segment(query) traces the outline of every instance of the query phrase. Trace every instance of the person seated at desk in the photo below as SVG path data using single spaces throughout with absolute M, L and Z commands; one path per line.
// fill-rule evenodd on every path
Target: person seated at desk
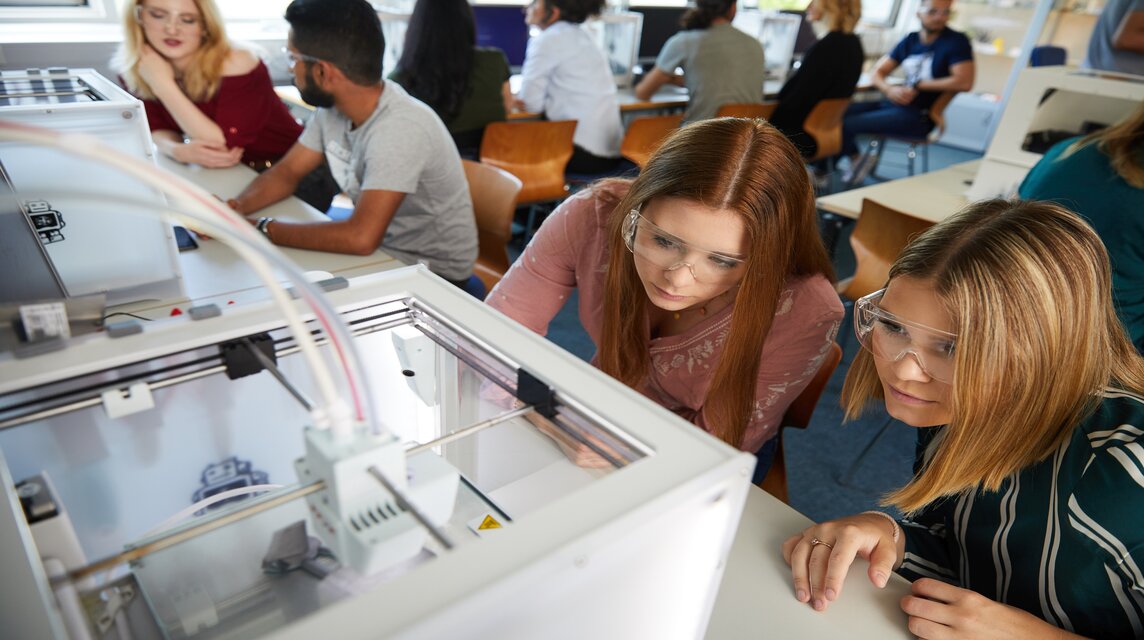
M 592 174 L 612 171 L 619 163 L 623 129 L 614 78 L 608 61 L 591 36 L 581 25 L 589 17 L 601 13 L 605 0 L 533 0 L 525 9 L 527 24 L 540 30 L 528 42 L 521 74 L 520 88 L 515 97 L 515 107 L 520 110 L 541 113 L 549 120 L 576 120 L 578 124 L 574 134 L 574 152 L 566 168 L 568 172 Z
M 976 203 L 925 231 L 906 247 L 891 267 L 886 287 L 855 303 L 855 331 L 862 347 L 849 369 L 841 396 L 847 418 L 857 416 L 867 404 L 880 399 L 891 416 L 918 429 L 918 460 L 912 481 L 883 499 L 909 516 L 900 525 L 886 513 L 869 512 L 815 525 L 783 542 L 782 553 L 791 566 L 796 597 L 821 611 L 842 595 L 844 578 L 856 556 L 869 560 L 868 577 L 881 588 L 893 570 L 914 581 L 900 607 L 909 617 L 909 631 L 920 638 L 977 638 L 1140 637 L 1144 587 L 1144 493 L 1138 451 L 1144 440 L 1144 360 L 1136 353 L 1116 317 L 1110 292 L 1109 259 L 1098 236 L 1079 216 L 1050 202 L 993 200 Z
M 1065 140 L 1052 147 L 1029 172 L 1017 191 L 1022 198 L 1052 200 L 1082 215 L 1094 228 L 1105 244 L 1111 258 L 1113 295 L 1117 312 L 1138 352 L 1144 353 L 1144 102 L 1135 111 L 1114 125 L 1085 137 Z
M 669 38 L 658 55 L 654 66 L 637 85 L 634 91 L 637 98 L 647 101 L 663 85 L 670 83 L 688 88 L 689 101 L 683 121 L 690 122 L 714 117 L 721 105 L 735 103 L 763 103 L 765 77 L 764 50 L 758 40 L 732 26 L 737 6 L 736 0 L 699 0 L 681 18 L 682 31 Z M 675 75 L 675 70 L 681 66 L 684 72 L 682 76 Z
M 823 21 L 829 31 L 807 51 L 798 70 L 783 86 L 778 97 L 779 103 L 770 120 L 798 147 L 804 158 L 811 158 L 817 153 L 817 142 L 803 130 L 803 124 L 811 111 L 821 100 L 852 97 L 859 79 L 864 61 L 864 54 L 860 38 L 853 31 L 861 16 L 861 0 L 812 0 L 807 9 L 806 18 L 814 22 Z
M 1086 56 L 1081 66 L 1085 68 L 1118 72 L 1144 76 L 1144 0 L 1110 0 L 1104 6 L 1095 24 L 1089 41 Z
M 124 39 L 112 62 L 127 90 L 143 101 L 152 136 L 160 152 L 174 160 L 210 168 L 228 167 L 243 162 L 260 172 L 281 158 L 297 139 L 303 129 L 275 93 L 267 67 L 252 51 L 234 46 L 227 38 L 223 20 L 213 0 L 132 0 L 123 14 Z M 319 210 L 326 211 L 338 189 L 324 164 L 307 177 L 296 195 Z
M 310 223 L 289 223 L 262 216 L 256 226 L 274 243 L 282 246 L 367 256 L 379 248 L 407 263 L 424 262 L 436 274 L 462 287 L 471 275 L 478 249 L 474 214 L 460 157 L 441 120 L 426 105 L 409 97 L 399 84 L 381 79 L 381 64 L 384 41 L 376 11 L 366 0 L 294 0 L 287 8 L 289 62 L 302 99 L 318 108 L 287 155 L 226 204 L 241 214 L 250 214 L 288 196 L 302 177 L 328 159 L 335 178 L 354 203 L 352 215 L 346 220 Z
M 761 479 L 770 467 L 781 416 L 815 374 L 835 336 L 844 311 L 831 283 L 833 270 L 817 230 L 812 190 L 799 153 L 777 129 L 762 121 L 726 118 L 705 120 L 685 126 L 669 136 L 635 180 L 613 179 L 598 182 L 562 203 L 544 222 L 521 256 L 486 299 L 487 303 L 542 335 L 575 287 L 579 290 L 579 319 L 598 349 L 594 362 L 600 369 L 733 446 L 759 455 L 756 477 Z
M 855 103 L 848 108 L 843 123 L 842 154 L 851 158 L 851 174 L 846 182 L 858 182 L 862 177 L 861 173 L 873 167 L 854 167 L 859 154 L 854 138 L 859 134 L 884 134 L 920 138 L 927 136 L 936 124 L 928 111 L 944 92 L 971 91 L 975 77 L 975 66 L 971 44 L 965 35 L 948 27 L 953 0 L 923 0 L 917 12 L 922 29 L 909 34 L 878 62 L 871 75 L 871 83 L 887 97 L 883 101 Z M 900 66 L 906 71 L 904 84 L 892 84 L 888 76 Z
M 476 46 L 476 28 L 473 12 L 468 0 L 417 0 L 406 31 L 402 55 L 389 78 L 401 84 L 409 94 L 430 106 L 443 120 L 463 156 L 475 159 L 478 155 L 485 126 L 490 122 L 505 120 L 506 114 L 512 107 L 512 95 L 509 87 L 510 69 L 505 53 L 498 48 Z

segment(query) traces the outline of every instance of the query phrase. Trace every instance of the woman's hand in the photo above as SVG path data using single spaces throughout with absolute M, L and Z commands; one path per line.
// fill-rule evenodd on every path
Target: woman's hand
M 537 427 L 538 431 L 552 439 L 558 446 L 565 456 L 577 466 L 587 468 L 606 468 L 614 465 L 599 455 L 587 445 L 570 436 L 561 429 L 539 414 L 534 413 L 524 415 L 527 420 Z
M 981 639 L 1038 639 L 1079 638 L 1023 610 L 997 602 L 975 592 L 928 578 L 923 578 L 914 582 L 911 588 L 912 594 L 902 597 L 901 608 L 909 617 L 908 629 L 911 633 L 924 640 L 941 640 L 966 638 Z
M 809 602 L 815 610 L 822 611 L 841 594 L 845 578 L 856 556 L 869 560 L 868 577 L 878 588 L 884 587 L 901 556 L 903 541 L 894 542 L 894 528 L 885 518 L 870 514 L 860 514 L 812 526 L 787 540 L 782 545 L 783 557 L 791 567 L 796 597 L 800 602 Z
M 144 43 L 140 48 L 139 63 L 137 67 L 138 72 L 144 81 L 154 90 L 176 85 L 174 68 L 169 61 L 148 44 Z
M 236 165 L 241 159 L 244 151 L 243 147 L 228 148 L 222 144 L 193 140 L 189 140 L 184 143 L 175 145 L 172 156 L 175 160 L 188 164 L 197 164 L 206 168 L 223 168 Z

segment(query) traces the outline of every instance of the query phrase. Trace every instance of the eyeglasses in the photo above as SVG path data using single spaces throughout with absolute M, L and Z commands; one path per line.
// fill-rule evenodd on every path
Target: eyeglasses
M 186 13 L 173 14 L 165 10 L 136 4 L 135 11 L 136 21 L 145 27 L 154 28 L 162 28 L 170 26 L 176 29 L 184 28 L 189 29 L 196 29 L 202 27 L 202 20 L 199 15 Z
M 700 248 L 669 233 L 643 217 L 637 209 L 633 209 L 625 220 L 622 231 L 626 246 L 633 254 L 668 272 L 686 265 L 694 279 L 702 283 L 719 283 L 734 279 L 739 275 L 745 262 L 744 258 L 719 252 L 715 252 Z
M 927 8 L 919 11 L 929 16 L 938 16 L 949 17 L 952 13 L 951 9 Z
M 323 61 L 322 59 L 312 56 L 292 51 L 284 46 L 281 50 L 285 56 L 288 70 L 293 71 L 299 61 L 314 63 Z
M 855 332 L 862 346 L 876 357 L 891 362 L 898 362 L 908 354 L 912 354 L 924 372 L 932 378 L 945 383 L 953 382 L 957 335 L 904 320 L 877 306 L 886 290 L 882 289 L 861 298 L 855 303 L 854 312 Z

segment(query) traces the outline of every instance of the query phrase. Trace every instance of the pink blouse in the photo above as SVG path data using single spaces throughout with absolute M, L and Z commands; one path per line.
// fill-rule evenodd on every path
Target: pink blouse
M 586 190 L 566 200 L 544 223 L 524 252 L 486 299 L 487 303 L 542 336 L 574 287 L 579 290 L 579 320 L 595 344 L 600 342 L 609 246 L 606 226 L 613 207 Z M 776 434 L 783 413 L 815 374 L 837 333 L 844 309 L 829 279 L 816 275 L 788 279 L 760 357 L 754 410 L 739 448 L 753 453 Z M 731 325 L 731 305 L 707 318 L 683 334 L 647 339 L 651 360 L 650 373 L 639 389 L 643 394 L 702 428 L 709 429 L 702 409 Z M 612 190 L 618 200 L 628 187 L 620 185 Z

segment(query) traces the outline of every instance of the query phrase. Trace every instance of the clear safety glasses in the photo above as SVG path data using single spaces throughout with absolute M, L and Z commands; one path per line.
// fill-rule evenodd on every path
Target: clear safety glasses
M 855 303 L 854 312 L 855 332 L 862 346 L 879 359 L 896 362 L 911 353 L 923 371 L 933 379 L 947 383 L 953 382 L 955 353 L 957 335 L 904 320 L 877 306 L 886 290 L 882 289 L 861 298 Z
M 298 62 L 307 62 L 314 63 L 323 61 L 320 58 L 292 51 L 286 47 L 282 47 L 281 51 L 285 55 L 288 70 L 293 71 Z
M 668 271 L 686 266 L 696 281 L 703 283 L 720 283 L 735 279 L 742 273 L 745 259 L 739 256 L 702 249 L 669 233 L 643 217 L 637 209 L 632 209 L 625 222 L 622 231 L 626 246 L 636 255 L 656 266 Z
M 199 15 L 187 13 L 174 13 L 161 9 L 136 4 L 135 11 L 136 21 L 146 27 L 160 29 L 170 26 L 175 29 L 198 29 L 202 24 L 202 20 Z

